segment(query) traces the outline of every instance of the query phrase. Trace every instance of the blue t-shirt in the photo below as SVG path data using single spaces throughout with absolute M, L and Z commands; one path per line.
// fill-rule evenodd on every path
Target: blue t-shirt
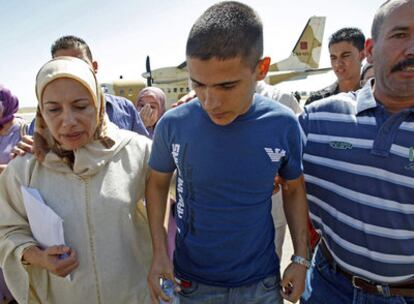
M 140 117 L 138 112 L 134 106 L 130 101 L 123 97 L 116 96 L 105 93 L 106 111 L 111 122 L 117 125 L 120 129 L 124 129 L 132 131 L 145 136 L 149 138 L 149 134 L 144 125 Z M 33 120 L 30 125 L 28 131 L 29 136 L 34 134 L 34 125 L 35 120 Z
M 206 284 L 218 286 L 234 287 L 256 282 L 270 275 L 279 273 L 279 262 L 275 253 L 274 242 L 274 229 L 271 213 L 271 199 L 274 178 L 277 173 L 287 179 L 296 179 L 302 174 L 300 133 L 298 122 L 292 111 L 280 104 L 255 94 L 252 105 L 249 110 L 226 127 L 214 124 L 203 109 L 197 99 L 167 112 L 158 123 L 155 132 L 150 163 L 151 168 L 160 172 L 172 172 L 177 169 L 177 192 L 176 217 L 178 230 L 174 258 L 175 270 L 178 276 Z

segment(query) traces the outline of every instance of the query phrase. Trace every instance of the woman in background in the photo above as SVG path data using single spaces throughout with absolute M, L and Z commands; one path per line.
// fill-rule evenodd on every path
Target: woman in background
M 163 91 L 156 87 L 148 87 L 141 90 L 137 98 L 135 105 L 146 128 L 151 138 L 152 138 L 156 124 L 165 112 L 166 110 L 166 97 Z
M 22 119 L 15 116 L 19 108 L 19 103 L 18 98 L 11 93 L 11 91 L 1 85 L 0 86 L 0 173 L 4 170 L 11 159 L 11 155 L 10 154 L 12 149 L 20 140 L 22 135 L 24 135 L 27 128 L 26 123 Z
M 15 116 L 15 114 L 19 108 L 19 102 L 17 97 L 12 94 L 10 90 L 1 85 L 0 86 L 0 173 L 4 170 L 11 159 L 11 155 L 10 155 L 12 148 L 21 140 L 21 135 L 25 133 L 27 126 L 23 120 Z M 11 294 L 6 285 L 1 269 L 0 270 L 0 303 L 15 303 Z

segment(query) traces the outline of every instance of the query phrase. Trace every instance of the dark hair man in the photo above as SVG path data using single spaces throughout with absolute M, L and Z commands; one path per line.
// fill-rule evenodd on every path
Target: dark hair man
M 315 265 L 311 268 L 309 285 L 303 296 L 302 303 L 331 303 L 339 304 L 358 303 L 414 303 L 414 199 L 414 35 L 414 0 L 392 0 L 382 5 L 375 15 L 372 27 L 372 39 L 366 40 L 367 59 L 374 64 L 374 77 L 360 91 L 337 95 L 314 103 L 306 108 L 299 120 L 306 136 L 303 160 L 310 212 L 313 223 L 322 236 L 315 258 Z
M 303 291 L 306 268 L 307 222 L 307 207 L 301 167 L 301 149 L 299 128 L 295 117 L 291 111 L 278 103 L 254 93 L 257 81 L 265 79 L 271 58 L 262 57 L 263 49 L 262 24 L 257 14 L 249 7 L 241 3 L 229 1 L 213 5 L 199 17 L 191 29 L 187 42 L 186 52 L 189 74 L 197 98 L 166 113 L 157 124 L 150 163 L 151 170 L 146 192 L 147 206 L 154 252 L 153 261 L 148 278 L 154 304 L 160 298 L 167 300 L 159 285 L 159 278 L 179 279 L 181 290 L 178 295 L 181 304 L 192 303 L 282 303 L 280 285 L 284 297 L 295 302 Z M 280 283 L 279 278 L 279 263 L 274 246 L 274 228 L 271 215 L 271 199 L 274 177 L 277 173 L 287 179 L 288 189 L 283 190 L 284 205 L 294 244 L 295 254 Z M 178 173 L 176 214 L 177 226 L 176 249 L 174 255 L 174 274 L 167 255 L 166 234 L 163 225 L 164 212 L 171 176 L 175 169 Z
M 332 34 L 329 40 L 329 49 L 331 65 L 338 80 L 333 84 L 321 90 L 311 93 L 310 97 L 306 100 L 306 105 L 316 100 L 320 99 L 343 92 L 354 91 L 360 89 L 360 74 L 361 64 L 365 56 L 364 49 L 365 37 L 361 30 L 354 28 L 343 28 Z
M 92 54 L 90 49 L 86 42 L 82 39 L 75 36 L 70 35 L 66 36 L 63 36 L 58 39 L 52 44 L 51 49 L 51 54 L 53 58 L 60 56 L 66 56 L 70 50 L 73 55 L 73 50 L 77 50 L 77 56 L 71 56 L 73 57 L 77 57 L 82 59 L 90 64 L 93 68 L 96 74 L 98 69 L 98 65 L 96 61 L 93 60 Z

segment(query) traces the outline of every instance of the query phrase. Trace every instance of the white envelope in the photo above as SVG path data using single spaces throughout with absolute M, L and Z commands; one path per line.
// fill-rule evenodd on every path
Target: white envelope
M 36 241 L 44 248 L 57 245 L 64 245 L 65 243 L 64 238 L 63 219 L 58 215 L 48 206 L 45 203 L 37 189 L 21 186 L 24 204 L 32 233 Z M 70 274 L 65 277 L 70 281 L 72 280 L 72 275 Z
M 23 199 L 27 214 L 32 233 L 37 242 L 44 248 L 57 245 L 64 245 L 63 219 L 53 211 L 50 207 L 46 205 L 37 189 L 21 186 L 23 197 Z

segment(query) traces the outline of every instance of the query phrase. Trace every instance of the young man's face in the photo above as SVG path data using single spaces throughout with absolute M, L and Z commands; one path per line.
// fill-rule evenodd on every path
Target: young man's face
M 391 13 L 384 21 L 380 29 L 379 35 L 375 41 L 369 39 L 366 44 L 369 59 L 374 63 L 375 71 L 375 92 L 395 98 L 414 98 L 414 2 L 411 1 L 401 6 Z
M 352 43 L 345 41 L 336 43 L 329 45 L 329 51 L 330 55 L 331 65 L 337 77 L 339 84 L 343 81 L 352 80 L 359 80 L 360 74 L 361 63 L 364 58 L 364 51 L 359 51 Z
M 239 55 L 237 57 L 225 60 L 218 60 L 216 57 L 208 60 L 203 60 L 191 57 L 187 57 L 187 64 L 192 86 L 196 93 L 200 101 L 203 108 L 214 123 L 222 126 L 227 125 L 234 121 L 237 117 L 247 112 L 251 105 L 257 80 L 261 80 L 265 77 L 267 70 L 263 73 L 261 66 L 262 60 L 257 64 L 254 70 L 245 63 Z

